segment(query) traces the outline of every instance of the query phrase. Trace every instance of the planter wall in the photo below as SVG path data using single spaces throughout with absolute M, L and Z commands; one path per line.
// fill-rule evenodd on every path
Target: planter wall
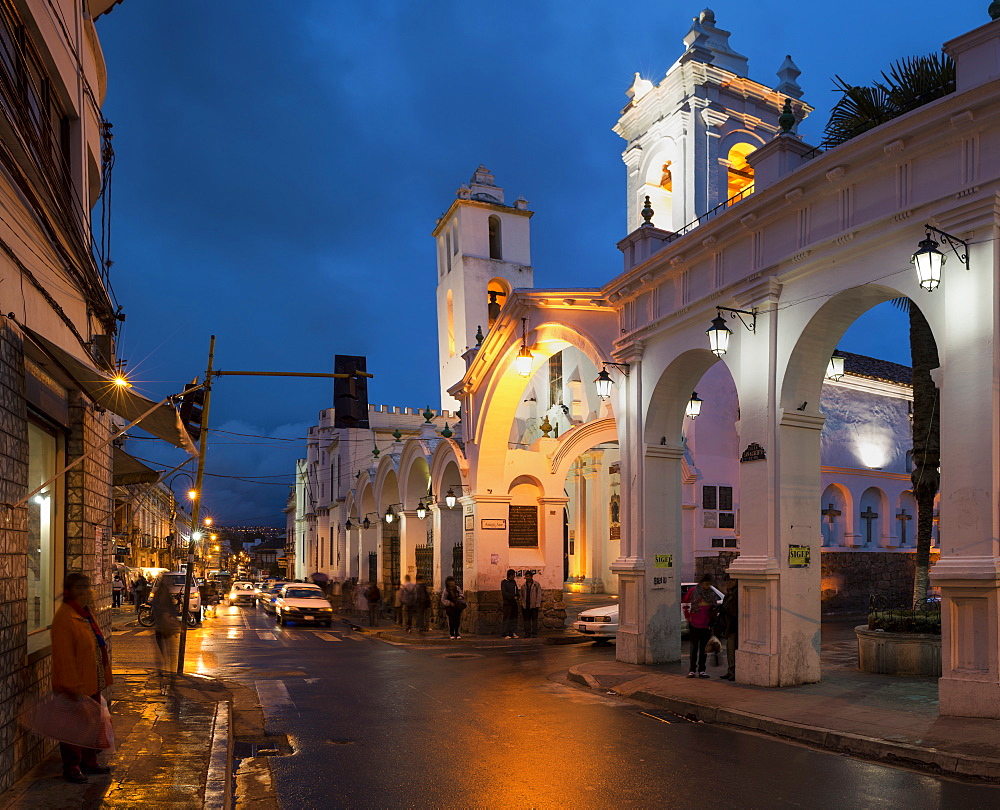
M 902 633 L 869 630 L 866 625 L 855 627 L 858 642 L 859 668 L 866 673 L 915 677 L 916 676 L 940 677 L 942 673 L 941 654 L 941 636 L 932 634 Z

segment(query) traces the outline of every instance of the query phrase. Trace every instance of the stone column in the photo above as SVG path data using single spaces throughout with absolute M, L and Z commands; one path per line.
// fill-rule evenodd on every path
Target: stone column
M 400 582 L 404 581 L 405 575 L 409 574 L 413 582 L 416 572 L 415 547 L 426 543 L 426 529 L 424 521 L 418 518 L 415 510 L 402 510 L 397 514 L 400 521 L 400 565 L 401 569 Z
M 943 366 L 934 374 L 941 393 L 941 483 L 940 498 L 941 558 L 931 570 L 931 583 L 940 587 L 942 603 L 942 677 L 939 681 L 940 714 L 1000 718 L 1000 551 L 998 521 L 1000 510 L 1000 429 L 1000 406 L 996 386 L 1000 375 L 1000 311 L 995 280 L 998 272 L 995 247 L 1000 231 L 996 226 L 996 202 L 985 199 L 973 209 L 955 213 L 955 219 L 939 217 L 941 229 L 975 242 L 969 246 L 968 270 L 956 261 L 947 264 L 947 275 L 941 286 L 945 308 L 939 326 L 945 334 L 936 333 Z M 1000 24 L 994 22 L 996 36 L 1000 38 Z
M 604 584 L 602 579 L 603 559 L 602 548 L 605 533 L 602 529 L 602 518 L 606 504 L 602 499 L 601 474 L 601 451 L 591 451 L 591 462 L 583 472 L 586 498 L 585 506 L 586 510 L 585 527 L 588 556 L 587 576 L 590 593 L 604 593 Z

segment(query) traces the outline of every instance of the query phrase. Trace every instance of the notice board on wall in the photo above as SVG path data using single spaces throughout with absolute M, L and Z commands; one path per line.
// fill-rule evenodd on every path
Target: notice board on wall
M 513 548 L 538 547 L 538 506 L 530 506 L 510 505 L 508 521 L 508 545 Z

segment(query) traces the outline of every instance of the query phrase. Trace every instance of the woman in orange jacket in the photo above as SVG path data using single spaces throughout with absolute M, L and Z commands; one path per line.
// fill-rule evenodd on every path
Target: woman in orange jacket
M 99 702 L 102 690 L 113 683 L 106 642 L 90 610 L 93 600 L 90 578 L 81 573 L 75 572 L 67 575 L 64 584 L 63 602 L 55 614 L 51 628 L 52 656 L 52 686 L 54 691 L 78 699 L 90 697 Z M 64 778 L 72 783 L 87 783 L 87 774 L 107 774 L 111 769 L 97 762 L 98 751 L 60 742 Z

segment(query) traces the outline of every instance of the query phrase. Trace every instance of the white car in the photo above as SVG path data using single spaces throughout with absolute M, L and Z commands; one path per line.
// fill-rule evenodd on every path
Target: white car
M 161 581 L 166 581 L 170 591 L 180 605 L 185 586 L 185 572 L 181 571 L 159 573 L 154 581 L 152 592 L 154 594 Z M 189 612 L 200 619 L 201 613 L 201 602 L 198 577 L 192 577 L 188 606 Z
M 595 608 L 580 613 L 577 620 L 572 624 L 572 628 L 585 635 L 592 636 L 595 640 L 602 643 L 615 638 L 617 634 L 619 621 L 619 604 Z M 681 603 L 681 635 L 689 633 L 689 626 L 687 612 L 688 605 Z M 681 600 L 697 583 L 681 583 Z M 717 598 L 717 603 L 721 604 L 723 597 L 722 592 L 711 586 Z
M 246 581 L 238 581 L 233 583 L 232 587 L 229 593 L 229 602 L 234 605 L 243 602 L 248 602 L 253 605 L 256 600 L 256 591 L 252 582 Z
M 332 625 L 333 611 L 321 588 L 315 585 L 303 583 L 290 583 L 283 587 L 274 602 L 276 622 L 283 626 L 290 622 L 308 624 L 323 624 L 328 627 Z

